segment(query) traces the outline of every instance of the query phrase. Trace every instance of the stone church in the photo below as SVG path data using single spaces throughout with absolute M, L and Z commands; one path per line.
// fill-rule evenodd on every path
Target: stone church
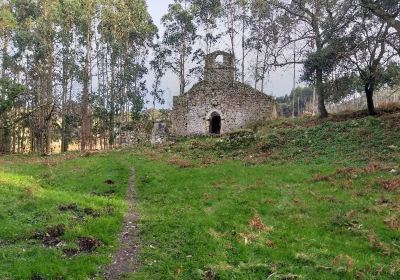
M 214 134 L 222 134 L 243 128 L 248 124 L 253 122 L 275 118 L 277 114 L 276 104 L 273 98 L 245 84 L 235 81 L 235 75 L 234 58 L 232 54 L 220 51 L 207 55 L 205 64 L 204 80 L 196 84 L 187 92 L 180 96 L 175 96 L 173 100 L 173 108 L 171 114 L 171 134 L 178 136 L 188 136 Z

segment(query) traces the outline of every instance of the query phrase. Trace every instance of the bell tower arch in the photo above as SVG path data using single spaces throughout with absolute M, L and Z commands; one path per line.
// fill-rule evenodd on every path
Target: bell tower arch
M 221 51 L 216 51 L 206 56 L 205 63 L 205 81 L 210 82 L 222 82 L 226 83 L 233 82 L 234 80 L 235 67 L 234 66 L 234 56 L 229 53 Z

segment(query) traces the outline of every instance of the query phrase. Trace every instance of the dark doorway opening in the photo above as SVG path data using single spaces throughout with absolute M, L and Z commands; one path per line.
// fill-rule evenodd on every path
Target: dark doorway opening
M 217 114 L 213 114 L 210 123 L 210 133 L 213 134 L 220 134 L 221 132 L 221 117 Z

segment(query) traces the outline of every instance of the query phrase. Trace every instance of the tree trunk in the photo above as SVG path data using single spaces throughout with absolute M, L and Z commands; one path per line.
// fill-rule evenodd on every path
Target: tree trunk
M 180 95 L 183 95 L 185 90 L 185 73 L 184 75 L 185 70 L 184 63 L 183 54 L 181 54 L 180 63 L 180 72 L 179 76 L 180 84 Z
M 68 131 L 67 116 L 66 117 L 67 111 L 67 107 L 66 109 L 67 103 L 68 88 L 69 80 L 69 71 L 68 66 L 70 62 L 69 57 L 70 52 L 69 49 L 69 43 L 67 39 L 63 44 L 63 51 L 62 74 L 62 81 L 61 112 L 61 116 L 62 114 L 61 121 L 62 121 L 61 126 L 61 153 L 67 152 L 69 143 L 67 132 Z
M 4 152 L 4 143 L 3 139 L 4 129 L 0 127 L 0 154 L 3 154 Z
M 263 63 L 261 79 L 261 92 L 264 92 L 264 85 L 267 72 L 267 50 L 265 50 L 264 54 Z
M 0 127 L 0 154 L 3 153 L 9 153 L 9 132 L 7 127 L 4 123 L 0 123 L 0 125 L 4 126 L 5 127 Z M 8 52 L 7 54 L 8 48 L 8 33 L 5 29 L 3 36 L 3 40 L 2 53 L 3 57 L 1 73 L 1 78 L 5 78 L 6 74 L 7 64 L 7 60 Z
M 319 117 L 322 118 L 326 118 L 328 117 L 328 113 L 326 109 L 325 102 L 325 98 L 323 90 L 323 76 L 322 69 L 318 68 L 316 70 L 316 92 L 318 96 L 318 103 Z
M 109 147 L 113 149 L 115 137 L 114 129 L 115 123 L 115 62 L 116 64 L 115 59 L 111 58 L 111 73 L 110 94 L 110 112 L 109 133 Z
M 241 64 L 242 70 L 242 83 L 246 82 L 245 81 L 245 14 L 245 10 L 243 10 L 243 14 L 242 31 L 242 66 Z
M 81 115 L 82 119 L 81 132 L 81 151 L 85 151 L 87 148 L 90 136 L 90 125 L 88 109 L 89 103 L 89 92 L 90 84 L 89 86 L 91 72 L 90 74 L 90 65 L 91 43 L 91 24 L 88 25 L 86 44 L 86 51 L 84 71 L 83 84 L 83 90 L 81 104 Z
M 231 3 L 229 14 L 230 14 L 230 18 L 228 26 L 230 41 L 231 53 L 234 59 L 234 80 L 236 81 L 237 74 L 236 70 L 237 70 L 236 66 L 235 47 L 235 14 L 233 4 Z
M 257 51 L 256 57 L 255 70 L 255 74 L 254 72 L 255 78 L 255 83 L 254 88 L 257 89 L 258 79 L 258 72 L 259 58 L 259 54 L 260 52 L 258 48 Z
M 2 53 L 3 57 L 1 73 L 1 77 L 4 78 L 6 75 L 6 70 L 8 66 L 8 47 L 9 41 L 8 36 L 8 32 L 9 31 L 5 30 L 3 36 L 3 40 Z
M 6 154 L 10 153 L 11 144 L 11 140 L 10 129 L 7 127 L 2 127 L 4 128 L 0 128 L 0 154 Z
M 49 42 L 49 59 L 48 63 L 46 79 L 48 80 L 46 81 L 47 87 L 47 100 L 46 125 L 45 150 L 46 154 L 50 154 L 52 152 L 51 147 L 52 143 L 53 123 L 52 124 L 53 116 L 53 110 L 54 112 L 53 104 L 54 100 L 53 99 L 53 62 L 54 64 L 53 57 L 53 47 L 52 42 L 53 41 Z
M 367 101 L 368 110 L 368 114 L 371 116 L 375 116 L 377 114 L 375 110 L 374 102 L 373 98 L 374 90 L 374 85 L 371 83 L 367 83 L 365 86 L 365 90 Z
M 180 95 L 183 95 L 185 91 L 185 87 L 186 83 L 185 78 L 185 69 L 186 51 L 186 44 L 184 41 L 183 43 L 180 56 Z

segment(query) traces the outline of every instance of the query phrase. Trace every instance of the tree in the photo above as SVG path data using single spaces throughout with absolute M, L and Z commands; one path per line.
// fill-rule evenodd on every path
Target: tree
M 256 52 L 256 56 L 254 66 L 250 69 L 253 71 L 254 81 L 254 87 L 257 88 L 260 81 L 260 90 L 264 92 L 265 81 L 269 72 L 272 68 L 274 61 L 270 61 L 274 58 L 274 53 L 278 47 L 280 24 L 279 19 L 276 14 L 276 9 L 266 1 L 262 0 L 252 0 L 250 6 L 251 13 L 250 22 L 250 36 L 247 43 L 250 48 Z
M 391 27 L 395 28 L 400 35 L 400 2 L 397 0 L 360 0 L 361 6 L 367 9 L 375 15 L 385 22 Z
M 61 127 L 60 131 L 61 139 L 61 152 L 67 152 L 69 144 L 72 138 L 70 125 L 73 125 L 72 119 L 72 113 L 70 104 L 72 103 L 71 96 L 68 94 L 69 90 L 69 84 L 73 82 L 74 69 L 76 66 L 74 59 L 74 55 L 76 51 L 71 48 L 74 37 L 74 29 L 78 23 L 79 14 L 78 13 L 80 5 L 77 1 L 71 0 L 69 1 L 61 1 L 57 11 L 57 24 L 60 28 L 57 34 L 57 39 L 61 46 L 60 56 L 61 64 L 61 73 L 60 77 L 61 89 L 61 97 L 60 95 L 61 102 L 60 107 L 61 105 Z
M 216 44 L 221 37 L 220 33 L 215 34 L 216 30 L 218 30 L 218 26 L 217 21 L 221 13 L 221 0 L 193 0 L 192 3 L 193 14 L 199 30 L 205 30 L 198 37 L 203 40 L 204 44 L 203 46 L 203 50 L 206 55 L 211 53 L 214 45 Z
M 220 16 L 222 11 L 221 2 L 220 0 L 191 0 L 192 5 L 191 8 L 195 23 L 197 27 L 196 32 L 197 30 L 196 46 L 198 42 L 199 47 L 193 53 L 192 61 L 196 65 L 189 71 L 195 76 L 200 79 L 203 78 L 204 72 L 204 62 L 205 56 L 211 53 L 214 49 L 216 44 L 218 43 L 222 36 L 222 34 L 219 29 L 218 20 Z
M 37 39 L 34 48 L 35 53 L 34 54 L 35 66 L 38 72 L 38 78 L 35 86 L 36 96 L 39 103 L 40 109 L 37 116 L 36 133 L 36 151 L 42 154 L 51 154 L 51 144 L 53 139 L 52 130 L 52 124 L 54 119 L 56 106 L 54 98 L 54 65 L 55 27 L 55 19 L 58 1 L 52 0 L 43 0 L 38 2 L 38 9 L 40 13 L 37 19 L 37 24 L 33 30 L 34 35 Z
M 1 77 L 5 77 L 9 62 L 8 48 L 9 48 L 10 33 L 12 29 L 16 26 L 16 22 L 14 17 L 12 13 L 11 6 L 7 1 L 4 1 L 0 6 L 0 38 L 2 38 L 2 64 Z
M 164 75 L 165 75 L 166 67 L 166 54 L 161 48 L 159 44 L 155 44 L 153 47 L 154 58 L 150 61 L 151 68 L 154 74 L 154 80 L 150 93 L 153 99 L 153 109 L 155 109 L 156 105 L 157 102 L 162 104 L 164 103 L 163 94 L 164 96 L 164 91 L 161 87 L 161 80 Z
M 2 78 L 7 77 L 13 82 L 27 87 L 6 112 L 11 150 L 27 150 L 47 154 L 52 151 L 51 145 L 61 137 L 61 151 L 67 151 L 69 142 L 80 140 L 82 150 L 90 149 L 98 137 L 103 141 L 102 147 L 106 148 L 105 141 L 113 147 L 116 134 L 120 129 L 122 123 L 132 121 L 132 116 L 137 116 L 143 108 L 144 96 L 147 92 L 144 76 L 147 72 L 146 59 L 150 45 L 156 29 L 149 16 L 145 0 L 116 0 L 108 1 L 86 0 L 82 1 L 74 0 L 12 0 L 0 2 L 0 34 L 2 54 Z M 93 134 L 92 127 L 96 128 L 102 135 Z
M 188 72 L 186 68 L 189 58 L 192 53 L 193 49 L 192 45 L 194 44 L 196 37 L 196 28 L 193 21 L 194 19 L 186 1 L 175 0 L 174 4 L 169 4 L 168 13 L 163 16 L 162 20 L 165 30 L 163 37 L 163 43 L 168 60 L 167 61 L 167 67 L 171 69 L 179 78 L 180 89 L 179 90 L 180 95 L 184 94 L 186 85 L 188 84 Z
M 11 129 L 14 124 L 18 121 L 16 118 L 12 118 L 9 113 L 16 104 L 17 98 L 21 95 L 26 92 L 26 87 L 20 84 L 14 82 L 10 79 L 6 77 L 0 78 L 0 153 L 9 153 L 11 149 Z
M 235 48 L 236 42 L 236 37 L 238 33 L 237 29 L 238 13 L 237 0 L 222 0 L 222 15 L 221 13 L 222 20 L 224 27 L 224 33 L 228 36 L 229 44 L 230 51 L 234 58 L 236 59 L 236 53 Z M 235 80 L 236 78 L 237 71 L 236 66 L 236 60 L 235 61 Z
M 367 100 L 368 111 L 369 115 L 375 115 L 376 113 L 373 99 L 374 91 L 386 81 L 383 78 L 383 73 L 386 66 L 390 60 L 394 55 L 394 53 L 388 50 L 387 39 L 389 32 L 390 25 L 385 22 L 380 22 L 377 18 L 362 11 L 359 19 L 354 22 L 353 33 L 353 40 L 358 44 L 351 46 L 346 55 L 347 61 L 349 63 L 350 71 L 355 71 L 358 75 L 363 84 Z
M 286 117 L 290 117 L 292 114 L 292 100 L 296 100 L 296 104 L 294 112 L 295 116 L 300 116 L 307 110 L 308 106 L 312 101 L 313 97 L 313 89 L 309 87 L 297 87 L 291 91 L 290 95 L 284 95 L 286 96 L 276 98 L 276 100 L 279 105 L 280 115 Z
M 285 1 L 277 0 L 271 4 L 281 10 L 281 16 L 286 23 L 283 28 L 291 27 L 292 33 L 289 37 L 285 34 L 281 38 L 280 55 L 283 61 L 276 60 L 274 65 L 279 66 L 284 66 L 292 63 L 305 63 L 304 55 L 311 52 L 320 53 L 322 50 L 332 39 L 337 37 L 347 26 L 351 22 L 353 9 L 350 2 L 346 0 L 332 1 L 310 0 L 292 0 L 289 4 Z M 319 113 L 322 118 L 327 117 L 328 113 L 325 106 L 325 101 L 326 95 L 324 91 L 323 65 L 319 64 L 314 64 L 316 94 L 318 95 L 318 107 Z M 287 50 L 293 43 L 297 43 L 297 61 L 287 57 Z
M 92 27 L 96 10 L 97 4 L 97 0 L 84 0 L 80 2 L 80 6 L 79 23 L 78 28 L 81 36 L 80 41 L 84 45 L 85 51 L 83 61 L 83 69 L 81 78 L 83 83 L 83 88 L 81 98 L 81 117 L 82 121 L 81 128 L 81 151 L 85 151 L 89 143 L 91 136 L 89 109 L 90 91 L 92 60 L 91 56 L 93 35 L 94 32 Z

